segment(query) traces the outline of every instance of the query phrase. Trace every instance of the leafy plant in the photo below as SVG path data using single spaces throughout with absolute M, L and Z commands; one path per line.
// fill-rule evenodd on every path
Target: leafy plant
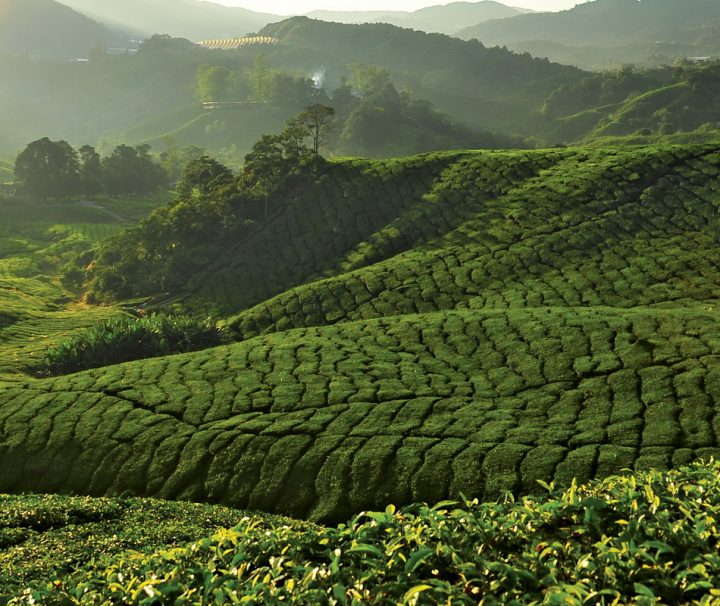
M 579 486 L 574 484 L 564 493 L 546 484 L 547 495 L 516 500 L 509 496 L 493 503 L 442 502 L 434 506 L 418 504 L 398 510 L 390 506 L 383 512 L 365 512 L 336 527 L 277 525 L 270 530 L 258 521 L 246 517 L 239 525 L 183 547 L 146 555 L 127 553 L 115 558 L 105 570 L 91 569 L 29 589 L 11 604 L 61 603 L 66 604 L 324 604 L 477 605 L 538 604 L 575 606 L 617 604 L 717 604 L 720 593 L 720 529 L 716 522 L 720 509 L 720 464 L 709 462 L 665 473 L 652 470 Z
M 225 332 L 210 319 L 201 319 L 189 316 L 157 314 L 144 318 L 125 316 L 110 319 L 61 341 L 47 350 L 38 365 L 38 374 L 51 376 L 70 373 L 138 359 L 195 351 L 219 345 L 226 341 Z

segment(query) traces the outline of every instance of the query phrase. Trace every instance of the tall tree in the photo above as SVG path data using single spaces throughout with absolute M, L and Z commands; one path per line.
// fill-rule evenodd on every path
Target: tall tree
M 331 107 L 318 103 L 311 105 L 298 116 L 299 123 L 305 127 L 312 140 L 312 150 L 315 157 L 319 157 L 319 151 L 325 136 L 332 126 L 335 115 L 335 110 Z
M 391 72 L 385 68 L 373 65 L 354 63 L 348 65 L 349 77 L 347 84 L 360 95 L 364 97 L 370 95 L 383 88 L 391 82 Z
M 167 178 L 161 166 L 154 161 L 150 154 L 150 147 L 146 145 L 141 145 L 134 148 L 124 145 L 119 145 L 114 150 L 111 155 L 103 159 L 102 164 L 106 191 L 113 195 L 149 193 L 167 182 Z
M 234 184 L 234 177 L 229 169 L 209 156 L 205 155 L 188 163 L 183 170 L 181 179 L 178 185 L 177 190 L 179 197 L 189 199 L 212 195 L 224 188 Z
M 20 188 L 28 194 L 45 200 L 51 197 L 66 197 L 78 193 L 80 188 L 80 181 L 78 157 L 77 152 L 65 141 L 54 142 L 46 137 L 29 144 L 18 156 L 15 163 L 15 175 L 20 184 Z
M 275 96 L 276 83 L 278 75 L 278 71 L 270 67 L 265 54 L 259 54 L 256 59 L 253 68 L 247 72 L 247 77 L 251 93 L 251 100 L 257 102 L 267 102 L 272 101 Z
M 168 136 L 163 139 L 165 145 L 165 149 L 160 155 L 160 163 L 167 176 L 168 183 L 172 186 L 177 185 L 182 177 L 183 171 L 188 164 L 208 154 L 204 149 L 194 145 L 190 145 L 183 148 L 179 147 L 176 139 L 172 136 Z
M 197 95 L 200 101 L 227 101 L 232 87 L 234 75 L 232 71 L 224 67 L 203 64 L 198 67 L 196 75 L 196 83 Z
M 79 149 L 80 167 L 80 180 L 82 193 L 88 196 L 95 196 L 99 194 L 103 191 L 103 176 L 100 156 L 95 149 L 95 148 L 89 145 L 84 145 Z

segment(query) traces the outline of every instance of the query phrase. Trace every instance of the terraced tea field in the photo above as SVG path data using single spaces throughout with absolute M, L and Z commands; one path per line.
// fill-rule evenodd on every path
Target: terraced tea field
M 276 38 L 269 36 L 248 36 L 236 38 L 218 39 L 205 40 L 198 43 L 199 46 L 209 49 L 216 50 L 236 50 L 247 46 L 264 45 L 277 45 L 281 42 Z
M 456 152 L 382 161 L 335 161 L 295 198 L 273 202 L 270 219 L 177 293 L 188 309 L 219 312 L 240 342 L 202 352 L 129 363 L 51 379 L 24 379 L 0 390 L 0 491 L 70 492 L 93 495 L 129 494 L 211 502 L 323 521 L 339 521 L 363 509 L 457 497 L 493 498 L 508 490 L 518 494 L 537 491 L 537 480 L 569 482 L 607 476 L 626 468 L 668 468 L 720 453 L 720 326 L 717 319 L 719 264 L 720 149 L 708 146 L 600 150 L 566 149 L 525 152 Z

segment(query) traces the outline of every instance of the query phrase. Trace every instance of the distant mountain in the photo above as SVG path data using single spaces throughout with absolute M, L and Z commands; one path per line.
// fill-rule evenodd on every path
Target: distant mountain
M 138 35 L 147 36 L 157 33 L 168 34 L 175 37 L 181 37 L 196 41 L 209 38 L 238 37 L 260 29 L 271 22 L 283 19 L 275 15 L 259 13 L 242 8 L 228 7 L 200 0 L 63 0 L 63 3 L 86 15 L 105 23 L 131 30 Z
M 429 100 L 440 110 L 471 126 L 498 131 L 524 114 L 537 110 L 551 92 L 561 85 L 581 78 L 584 74 L 575 68 L 560 65 L 499 49 L 488 49 L 477 42 L 460 40 L 449 36 L 408 30 L 385 24 L 354 25 L 322 22 L 304 17 L 295 17 L 266 27 L 259 33 L 277 38 L 285 44 L 278 51 L 294 62 L 294 67 L 306 69 L 312 64 L 326 68 L 328 81 L 337 86 L 349 63 L 361 63 L 382 66 L 391 71 L 394 84 L 411 89 L 417 98 Z
M 712 35 L 720 24 L 720 2 L 712 0 L 597 0 L 579 5 L 572 9 L 555 13 L 539 13 L 522 15 L 506 19 L 483 22 L 458 32 L 458 36 L 464 39 L 476 38 L 486 45 L 503 45 L 522 52 L 540 53 L 552 60 L 570 62 L 583 67 L 601 67 L 607 61 L 648 63 L 654 55 L 658 62 L 672 61 L 689 53 L 712 54 L 720 50 L 717 37 Z M 590 48 L 598 49 L 594 53 L 597 66 L 590 65 L 594 60 L 586 51 Z M 581 57 L 575 61 L 575 54 Z
M 582 80 L 587 74 L 575 68 L 555 64 L 439 34 L 430 34 L 383 24 L 343 25 L 297 17 L 265 27 L 260 33 L 278 37 L 282 44 L 229 51 L 203 49 L 182 39 L 157 40 L 143 44 L 134 56 L 97 53 L 88 64 L 29 61 L 25 56 L 0 56 L 0 151 L 11 152 L 42 136 L 67 140 L 75 144 L 96 143 L 104 151 L 119 143 L 156 142 L 171 134 L 183 145 L 194 143 L 215 151 L 224 149 L 231 158 L 241 157 L 261 134 L 280 130 L 284 121 L 298 109 L 259 105 L 232 112 L 205 112 L 197 99 L 196 75 L 199 65 L 209 64 L 241 73 L 253 69 L 261 52 L 271 69 L 310 77 L 315 73 L 324 73 L 324 86 L 340 113 L 340 100 L 332 95 L 349 75 L 349 64 L 370 64 L 388 69 L 395 89 L 394 102 L 381 105 L 400 109 L 400 120 L 392 112 L 378 113 L 378 121 L 365 105 L 357 113 L 351 108 L 355 121 L 339 133 L 349 149 L 366 149 L 366 153 L 400 153 L 393 150 L 415 150 L 464 145 L 478 146 L 478 140 L 451 126 L 465 124 L 472 131 L 488 131 L 502 135 L 525 134 L 514 126 L 522 117 L 538 112 L 556 88 Z M 375 135 L 385 135 L 383 125 L 389 122 L 402 132 L 379 146 Z M 424 108 L 421 100 L 425 100 L 450 117 L 448 122 Z M 438 141 L 448 132 L 453 140 Z
M 0 52 L 20 53 L 38 57 L 61 59 L 68 59 L 88 56 L 89 51 L 95 46 L 115 45 L 128 37 L 112 31 L 83 15 L 53 0 L 0 0 Z
M 343 11 L 317 10 L 304 15 L 310 18 L 324 21 L 348 24 L 377 23 L 393 23 L 407 18 L 411 13 L 407 11 Z
M 466 27 L 468 23 L 477 23 L 516 16 L 525 13 L 522 9 L 512 8 L 492 0 L 482 0 L 478 2 L 456 2 L 445 5 L 431 6 L 412 12 L 388 11 L 351 11 L 347 12 L 323 11 L 315 11 L 306 15 L 312 18 L 343 23 L 385 23 L 432 33 L 454 34 Z

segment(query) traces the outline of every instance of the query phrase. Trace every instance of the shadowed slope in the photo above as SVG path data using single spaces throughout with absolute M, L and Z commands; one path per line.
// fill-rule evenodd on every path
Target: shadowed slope
M 333 187 L 314 188 L 290 204 L 283 215 L 220 270 L 200 277 L 189 300 L 200 306 L 221 302 L 223 312 L 248 306 L 294 283 L 304 283 L 237 315 L 230 323 L 244 338 L 263 332 L 367 318 L 468 307 L 477 308 L 604 305 L 621 307 L 716 300 L 719 292 L 717 251 L 720 157 L 715 147 L 632 148 L 621 151 L 482 152 L 430 157 L 452 162 L 441 172 L 418 167 L 416 172 L 391 173 L 392 165 L 371 164 L 378 173 L 337 166 L 326 177 Z
M 191 306 L 215 308 L 224 315 L 251 306 L 288 289 L 325 275 L 334 275 L 378 262 L 413 248 L 453 229 L 483 210 L 484 203 L 555 162 L 563 155 L 551 152 L 536 155 L 514 152 L 481 153 L 473 152 L 453 152 L 382 161 L 352 160 L 330 164 L 326 172 L 300 194 L 275 208 L 271 219 L 254 234 L 188 285 L 187 296 Z

